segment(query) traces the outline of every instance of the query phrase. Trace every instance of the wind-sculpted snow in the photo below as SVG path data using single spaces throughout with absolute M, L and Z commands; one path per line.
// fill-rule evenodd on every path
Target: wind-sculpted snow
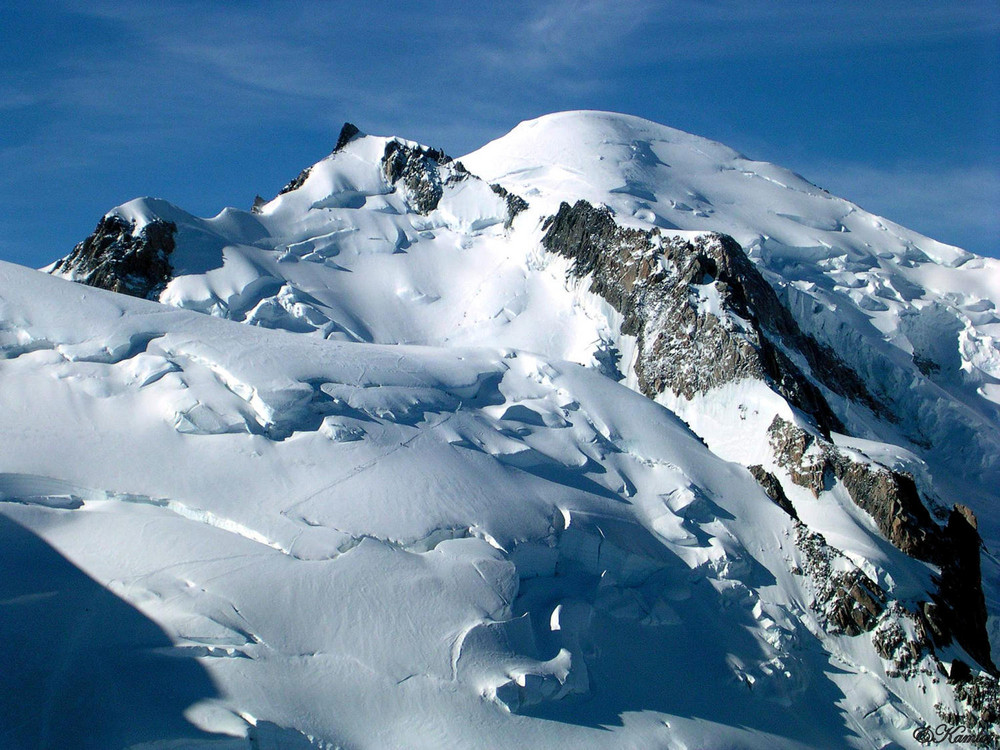
M 581 111 L 539 118 L 460 160 L 408 140 L 370 136 L 346 125 L 331 155 L 302 172 L 274 199 L 203 220 L 161 200 L 142 198 L 113 209 L 101 223 L 129 230 L 80 245 L 129 254 L 150 226 L 174 226 L 168 278 L 156 278 L 159 305 L 0 266 L 0 398 L 7 439 L 0 468 L 0 512 L 22 524 L 170 635 L 155 652 L 198 661 L 218 687 L 183 713 L 200 729 L 260 747 L 494 747 L 498 746 L 669 747 L 912 746 L 940 721 L 996 733 L 990 643 L 1000 612 L 1000 568 L 989 552 L 1000 540 L 998 280 L 997 265 L 881 220 L 774 165 L 749 160 L 721 145 L 629 116 Z M 52 270 L 98 286 L 114 286 L 83 268 L 79 252 Z
M 214 701 L 220 696 L 206 668 L 196 660 L 171 658 L 171 635 L 124 598 L 113 593 L 31 529 L 31 523 L 20 523 L 0 512 L 0 635 L 9 652 L 4 656 L 3 691 L 0 697 L 0 744 L 6 748 L 78 747 L 96 750 L 111 747 L 148 747 L 166 738 L 174 738 L 178 746 L 236 750 L 238 745 L 215 741 L 211 733 L 198 730 L 184 715 L 192 704 Z M 28 493 L 62 492 L 52 483 L 41 479 L 35 487 L 17 485 Z M 0 479 L 1 493 L 15 488 L 6 477 Z
M 3 265 L 0 284 L 3 319 L 49 344 L 3 361 L 4 473 L 0 475 L 0 509 L 170 634 L 171 643 L 156 652 L 197 661 L 219 687 L 184 714 L 205 732 L 266 735 L 274 725 L 335 746 L 425 745 L 493 746 L 510 740 L 620 747 L 724 737 L 738 744 L 785 746 L 813 743 L 815 726 L 844 743 L 859 730 L 845 726 L 836 706 L 865 658 L 852 647 L 843 682 L 822 673 L 836 641 L 825 635 L 793 570 L 798 555 L 792 523 L 741 467 L 719 461 L 666 409 L 589 369 L 512 350 L 428 348 L 341 343 L 264 330 L 124 298 Z M 864 729 L 889 739 L 922 721 L 909 699 L 889 692 L 884 708 L 901 729 Z M 413 730 L 416 716 L 434 720 L 432 734 Z M 947 692 L 926 677 L 932 695 L 947 700 Z

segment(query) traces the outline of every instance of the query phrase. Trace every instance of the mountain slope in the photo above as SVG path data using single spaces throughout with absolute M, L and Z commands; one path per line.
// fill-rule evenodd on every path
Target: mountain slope
M 618 222 L 627 226 L 721 232 L 734 238 L 763 272 L 805 332 L 834 349 L 900 415 L 908 416 L 897 437 L 913 443 L 932 442 L 935 456 L 969 472 L 989 471 L 987 486 L 998 486 L 995 433 L 998 416 L 1000 365 L 997 343 L 1000 321 L 995 305 L 1000 293 L 1000 263 L 923 237 L 833 196 L 781 167 L 750 160 L 719 144 L 632 117 L 602 113 L 564 113 L 521 124 L 508 135 L 463 158 L 472 171 L 530 198 L 539 216 L 555 215 L 561 202 L 582 199 L 612 208 Z M 947 443 L 964 427 L 969 440 L 987 440 L 977 451 L 950 451 Z M 863 433 L 867 426 L 861 415 L 847 422 L 852 431 Z
M 798 710 L 779 705 L 804 689 L 811 662 L 826 660 L 815 638 L 784 611 L 809 612 L 784 562 L 795 557 L 787 518 L 739 467 L 718 460 L 667 411 L 595 372 L 510 351 L 418 349 L 320 342 L 119 298 L 3 266 L 3 314 L 34 338 L 5 346 L 4 402 L 9 442 L 2 482 L 5 515 L 42 535 L 56 550 L 173 635 L 172 655 L 199 659 L 225 694 L 194 712 L 204 730 L 223 731 L 251 716 L 344 745 L 493 746 L 515 737 L 538 744 L 566 740 L 607 747 L 604 732 L 586 726 L 596 721 L 624 722 L 612 743 L 628 746 L 670 736 L 663 723 L 645 715 L 615 719 L 621 711 L 695 712 L 698 722 L 676 718 L 670 722 L 747 744 L 760 732 L 807 739 L 809 723 Z M 760 699 L 779 703 L 758 719 L 746 683 L 773 684 Z M 684 682 L 653 687 L 657 664 L 685 674 Z M 813 721 L 840 723 L 831 703 L 819 707 Z M 413 736 L 414 718 L 425 717 L 436 729 Z M 548 716 L 566 720 L 561 731 L 538 719 Z M 565 695 L 589 701 L 546 706 Z M 749 584 L 761 585 L 774 602 L 761 598 Z M 37 426 L 59 424 L 59 438 Z M 17 603 L 7 602 L 7 618 L 18 615 Z M 719 689 L 731 700 L 716 704 Z
M 17 448 L 6 458 L 3 512 L 34 531 L 104 586 L 128 570 L 120 595 L 156 623 L 225 688 L 199 715 L 206 729 L 280 738 L 285 729 L 344 746 L 548 744 L 815 746 L 914 744 L 914 730 L 944 719 L 991 731 L 996 697 L 990 641 L 1000 610 L 999 568 L 988 553 L 1000 535 L 997 507 L 998 264 L 896 227 L 774 165 L 750 161 L 723 146 L 630 116 L 577 111 L 532 120 L 460 161 L 407 140 L 368 136 L 347 125 L 330 156 L 302 173 L 271 201 L 201 220 L 164 201 L 142 198 L 112 210 L 91 238 L 51 269 L 68 278 L 157 300 L 187 312 L 90 292 L 5 267 L 3 376 Z M 231 622 L 217 607 L 240 613 L 239 642 L 188 639 L 187 621 Z M 192 543 L 153 551 L 122 541 L 155 520 Z M 242 547 L 203 571 L 194 562 L 221 541 Z M 34 426 L 44 419 L 60 426 L 54 455 Z M 321 680 L 326 687 L 278 701 L 265 696 Z M 103 523 L 119 530 L 100 537 L 112 556 L 87 544 Z M 146 582 L 155 568 L 172 570 L 162 590 Z M 243 569 L 244 545 L 266 558 Z M 206 595 L 181 595 L 180 580 Z

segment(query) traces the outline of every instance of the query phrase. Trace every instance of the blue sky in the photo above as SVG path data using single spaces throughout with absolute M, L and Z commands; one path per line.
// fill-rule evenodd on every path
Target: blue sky
M 543 0 L 487 4 L 466 2 L 246 2 L 230 4 L 165 0 L 156 3 L 40 2 L 0 3 L 0 259 L 37 266 L 53 261 L 89 233 L 106 210 L 138 195 L 157 195 L 205 217 L 228 205 L 248 207 L 257 193 L 270 197 L 303 167 L 327 155 L 345 119 L 372 133 L 404 135 L 459 155 L 503 134 L 524 119 L 559 110 L 589 108 L 628 112 L 720 141 L 748 155 L 792 168 L 820 186 L 930 236 L 985 254 L 1000 256 L 1000 4 L 993 0 L 898 2 L 714 2 Z

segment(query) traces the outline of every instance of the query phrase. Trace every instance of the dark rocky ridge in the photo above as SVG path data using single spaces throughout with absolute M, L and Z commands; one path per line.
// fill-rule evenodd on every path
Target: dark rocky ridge
M 358 136 L 363 134 L 359 128 L 350 122 L 345 122 L 339 135 L 332 153 L 337 153 Z
M 405 188 L 409 202 L 419 213 L 426 214 L 436 209 L 443 195 L 444 180 L 441 175 L 440 166 L 453 163 L 452 159 L 441 150 L 419 146 L 411 146 L 396 140 L 390 140 L 386 145 L 381 164 L 383 173 L 390 184 L 402 183 Z M 454 167 L 448 180 L 457 181 L 468 177 L 468 173 L 460 163 L 454 163 Z
M 294 191 L 301 187 L 309 176 L 311 172 L 312 166 L 309 166 L 304 169 L 278 192 L 278 196 Z
M 891 601 L 887 607 L 886 616 L 880 619 L 873 631 L 872 643 L 881 658 L 888 662 L 887 672 L 889 676 L 907 679 L 917 676 L 921 672 L 933 675 L 933 670 L 920 665 L 925 656 L 934 654 L 933 644 L 928 633 L 926 621 L 920 612 L 915 613 L 908 610 L 897 601 Z M 903 627 L 904 623 L 909 624 L 913 633 L 909 635 Z
M 747 468 L 761 486 L 769 498 L 795 520 L 799 520 L 797 512 L 789 499 L 783 489 L 780 482 L 775 475 L 767 471 L 760 465 L 752 465 Z
M 938 646 L 948 645 L 953 638 L 988 672 L 996 674 L 986 627 L 987 614 L 981 582 L 980 548 L 982 544 L 974 514 L 966 506 L 954 505 L 944 529 L 936 523 L 922 501 L 913 478 L 877 464 L 851 460 L 833 445 L 776 416 L 769 429 L 771 446 L 776 458 L 796 484 L 808 488 L 816 495 L 831 485 L 834 478 L 841 481 L 855 503 L 873 519 L 882 534 L 903 553 L 939 566 L 938 589 L 931 602 L 922 603 L 921 610 L 927 628 Z
M 950 635 L 942 632 L 937 605 L 924 601 L 911 609 L 892 597 L 861 570 L 850 565 L 841 551 L 829 545 L 824 537 L 795 520 L 795 541 L 803 556 L 804 570 L 794 569 L 795 573 L 808 575 L 813 593 L 812 608 L 818 615 L 824 630 L 835 635 L 857 636 L 870 631 L 874 650 L 885 662 L 887 676 L 906 680 L 927 674 L 935 683 L 945 675 L 955 686 L 955 696 L 961 712 L 948 711 L 939 703 L 935 706 L 945 726 L 973 730 L 980 736 L 972 743 L 985 747 L 996 747 L 1000 737 L 1000 690 L 988 653 L 976 657 L 989 673 L 975 674 L 961 659 L 953 659 L 948 670 L 934 649 L 952 642 Z M 848 570 L 835 570 L 846 565 Z M 958 635 L 959 644 L 966 646 Z
M 504 224 L 505 228 L 510 228 L 514 219 L 518 214 L 527 209 L 529 204 L 524 199 L 517 195 L 510 192 L 497 183 L 494 183 L 489 186 L 493 192 L 505 200 L 507 207 L 508 217 Z
M 386 145 L 381 165 L 386 180 L 393 185 L 402 185 L 406 199 L 415 210 L 426 215 L 437 208 L 443 196 L 445 187 L 469 179 L 479 179 L 470 173 L 461 162 L 455 161 L 441 150 L 408 144 L 397 140 L 390 140 Z M 516 215 L 529 207 L 526 201 L 497 184 L 490 184 L 491 190 L 506 201 L 507 216 L 504 227 L 509 229 Z
M 835 570 L 833 563 L 845 559 L 841 551 L 829 545 L 823 535 L 809 530 L 803 523 L 795 522 L 796 546 L 802 551 L 805 570 L 812 581 L 815 592 L 813 607 L 821 617 L 828 632 L 853 636 L 872 630 L 878 623 L 887 605 L 887 593 L 860 569 L 853 567 L 846 571 Z
M 789 357 L 792 352 L 806 362 L 814 376 L 832 391 L 881 413 L 886 410 L 835 353 L 804 334 L 767 282 L 732 237 L 716 234 L 701 235 L 693 241 L 662 235 L 657 228 L 649 231 L 619 227 L 608 208 L 596 208 L 582 199 L 573 206 L 563 202 L 557 214 L 545 221 L 543 244 L 547 250 L 573 259 L 572 273 L 578 277 L 591 276 L 591 290 L 609 302 L 624 316 L 622 333 L 637 336 L 639 353 L 635 367 L 641 391 L 651 398 L 667 389 L 687 397 L 737 379 L 753 378 L 762 380 L 813 419 L 824 434 L 844 429 L 819 389 Z M 726 314 L 720 317 L 701 310 L 697 300 L 704 293 L 717 295 Z
M 898 548 L 910 556 L 933 562 L 940 558 L 938 528 L 920 497 L 912 477 L 892 471 L 885 467 L 851 460 L 830 443 L 776 416 L 768 429 L 771 447 L 778 463 L 788 471 L 793 482 L 811 490 L 815 496 L 829 487 L 835 477 L 843 483 L 856 504 L 872 517 L 882 534 Z
M 652 399 L 666 390 L 688 397 L 741 378 L 760 379 L 809 417 L 824 436 L 846 431 L 816 384 L 792 359 L 805 363 L 811 376 L 827 388 L 889 420 L 894 416 L 834 352 L 803 333 L 773 289 L 734 240 L 719 234 L 702 235 L 693 241 L 618 225 L 609 209 L 595 207 L 582 200 L 571 206 L 566 203 L 543 224 L 545 249 L 573 260 L 570 273 L 577 278 L 590 277 L 590 288 L 623 315 L 622 333 L 636 336 L 638 353 L 635 368 L 640 390 Z M 927 629 L 943 644 L 953 637 L 987 670 L 993 672 L 979 569 L 979 537 L 970 514 L 953 515 L 947 531 L 934 522 L 911 477 L 874 465 L 851 460 L 830 442 L 776 417 L 770 428 L 771 449 L 795 482 L 818 494 L 839 478 L 856 504 L 872 517 L 882 534 L 905 554 L 942 566 L 938 592 L 923 610 Z M 873 629 L 886 605 L 886 593 L 860 571 L 829 576 L 816 569 L 819 603 L 834 632 L 855 634 Z M 750 468 L 772 500 L 795 518 L 795 511 L 776 479 L 761 467 Z M 819 536 L 803 529 L 800 541 L 817 549 L 834 550 Z M 717 301 L 717 315 L 701 302 L 712 295 Z
M 51 272 L 66 275 L 80 283 L 141 298 L 156 299 L 174 273 L 169 258 L 175 247 L 176 224 L 155 218 L 136 233 L 134 221 L 127 221 L 116 214 L 109 214 L 101 219 L 93 234 L 77 245 L 70 254 L 56 263 Z
M 955 690 L 955 697 L 963 711 L 959 713 L 944 709 L 940 704 L 935 705 L 940 716 L 947 726 L 959 729 L 947 735 L 953 742 L 968 742 L 979 747 L 994 748 L 1000 747 L 1000 683 L 992 677 L 981 674 L 959 682 Z
M 455 161 L 442 150 L 408 143 L 397 139 L 390 139 L 386 144 L 380 165 L 387 182 L 394 186 L 401 184 L 408 201 L 417 212 L 426 215 L 437 208 L 443 195 L 445 186 L 473 177 L 461 162 Z M 509 229 L 515 216 L 528 207 L 527 201 L 496 184 L 489 187 L 506 202 L 508 215 L 504 227 Z M 331 155 L 338 153 L 349 143 L 364 133 L 351 123 L 345 121 Z M 278 195 L 294 191 L 303 185 L 311 173 L 311 166 L 303 170 L 279 191 Z M 260 213 L 266 201 L 258 195 L 251 209 L 251 213 Z
M 887 676 L 907 680 L 926 675 L 935 683 L 945 677 L 954 685 L 959 711 L 953 711 L 938 703 L 934 706 L 943 722 L 936 730 L 941 737 L 991 748 L 1000 747 L 1000 684 L 993 674 L 975 673 L 961 659 L 952 659 L 949 670 L 935 651 L 935 645 L 946 645 L 937 629 L 940 624 L 932 619 L 935 605 L 926 602 L 911 610 L 895 599 L 858 568 L 850 567 L 841 551 L 829 545 L 824 537 L 795 521 L 796 546 L 802 551 L 804 570 L 795 569 L 795 573 L 808 575 L 813 593 L 812 608 L 817 614 L 824 629 L 834 635 L 858 636 L 870 631 L 874 650 L 884 660 Z M 839 567 L 849 566 L 847 571 L 836 571 L 834 563 Z
M 941 613 L 941 618 L 948 626 L 955 638 L 978 663 L 992 668 L 990 641 L 986 638 L 987 612 L 981 584 L 980 548 L 982 544 L 975 515 L 964 505 L 956 504 L 950 513 L 943 535 L 943 548 L 949 551 L 942 557 L 938 596 L 936 602 Z M 1000 717 L 1000 704 L 996 713 Z

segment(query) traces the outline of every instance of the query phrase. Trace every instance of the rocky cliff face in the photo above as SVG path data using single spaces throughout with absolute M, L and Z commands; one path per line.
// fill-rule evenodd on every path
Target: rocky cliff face
M 813 605 L 829 633 L 856 636 L 873 629 L 885 611 L 888 598 L 886 592 L 865 573 L 848 562 L 842 552 L 828 544 L 824 536 L 809 530 L 803 523 L 797 523 L 795 527 L 796 533 L 796 544 L 803 554 L 804 572 L 809 576 L 814 596 Z
M 468 178 L 469 174 L 460 163 L 455 162 L 442 151 L 436 149 L 406 144 L 396 140 L 391 140 L 387 143 L 381 163 L 383 173 L 390 184 L 401 185 L 404 190 L 408 201 L 418 213 L 427 214 L 436 208 L 441 200 L 446 182 L 457 182 Z M 450 169 L 442 170 L 443 165 L 451 165 Z
M 767 471 L 760 465 L 752 465 L 747 468 L 761 486 L 769 498 L 777 505 L 781 508 L 794 520 L 799 520 L 797 512 L 785 492 L 778 478 L 772 473 Z
M 56 263 L 51 271 L 88 285 L 143 298 L 155 299 L 174 273 L 169 258 L 175 247 L 176 225 L 156 218 L 137 231 L 134 224 L 114 214 L 110 214 L 101 219 L 93 234 L 75 247 L 71 254 Z
M 692 241 L 662 235 L 657 229 L 648 231 L 619 227 L 610 211 L 579 200 L 573 207 L 563 202 L 557 214 L 545 222 L 544 248 L 574 260 L 572 271 L 578 277 L 590 276 L 590 289 L 611 303 L 624 316 L 623 333 L 637 336 L 639 353 L 635 368 L 641 390 L 651 398 L 667 389 L 688 397 L 734 380 L 749 378 L 762 380 L 812 418 L 823 433 L 844 429 L 819 389 L 788 354 L 793 352 L 828 389 L 881 412 L 882 406 L 861 381 L 834 353 L 803 333 L 775 293 L 736 242 L 725 235 L 705 234 Z
M 419 213 L 426 215 L 437 208 L 447 188 L 470 179 L 479 179 L 470 173 L 461 162 L 456 161 L 440 150 L 394 140 L 387 141 L 381 163 L 381 168 L 386 181 L 402 192 L 410 206 Z M 528 207 L 528 203 L 521 197 L 508 191 L 498 184 L 491 184 L 489 189 L 505 201 L 507 209 L 505 228 L 510 228 L 515 217 Z
M 986 636 L 987 614 L 981 583 L 980 549 L 982 544 L 975 515 L 964 505 L 956 504 L 950 512 L 947 524 L 942 535 L 941 575 L 939 581 L 939 593 L 936 600 L 940 610 L 940 618 L 946 625 L 955 638 L 977 662 L 986 667 L 992 667 L 990 642 Z
M 830 487 L 834 479 L 841 481 L 857 505 L 872 517 L 882 534 L 898 548 L 909 555 L 929 562 L 940 559 L 938 528 L 920 497 L 912 478 L 880 466 L 851 460 L 832 444 L 776 416 L 769 430 L 771 446 L 778 461 L 788 472 L 794 482 L 809 489 L 816 495 Z
M 505 223 L 505 228 L 510 228 L 515 217 L 529 207 L 527 201 L 515 194 L 510 192 L 498 184 L 495 183 L 490 185 L 491 190 L 506 201 L 508 217 Z
M 636 372 L 639 388 L 652 399 L 666 390 L 688 397 L 745 377 L 760 380 L 813 420 L 820 435 L 846 431 L 824 396 L 819 384 L 889 420 L 894 417 L 834 352 L 803 333 L 770 286 L 735 241 L 723 235 L 709 234 L 690 240 L 618 225 L 610 211 L 579 200 L 573 207 L 566 203 L 544 223 L 543 247 L 572 260 L 571 274 L 589 280 L 590 288 L 623 315 L 622 333 L 637 336 Z M 978 532 L 968 514 L 955 510 L 946 530 L 933 520 L 911 477 L 877 465 L 852 460 L 828 440 L 776 417 L 768 433 L 774 457 L 795 483 L 808 488 L 817 496 L 839 479 L 857 505 L 870 515 L 884 536 L 907 555 L 942 566 L 937 605 L 929 608 L 928 627 L 946 643 L 953 637 L 984 667 L 993 671 L 980 581 Z M 827 575 L 830 557 L 843 555 L 803 526 L 799 541 L 812 565 L 818 605 L 833 632 L 853 635 L 873 629 L 886 606 L 887 594 L 859 570 Z M 795 519 L 796 514 L 777 479 L 759 466 L 750 468 L 769 496 Z M 965 620 L 957 613 L 974 612 Z
M 954 638 L 981 666 L 995 673 L 987 630 L 987 615 L 981 581 L 980 550 L 982 545 L 974 514 L 965 506 L 955 504 L 944 527 L 935 522 L 920 496 L 913 478 L 877 464 L 853 460 L 830 443 L 776 416 L 769 431 L 773 454 L 795 483 L 807 488 L 817 495 L 839 479 L 854 502 L 874 520 L 883 536 L 908 555 L 940 566 L 937 591 L 932 601 L 921 604 L 921 614 L 937 645 L 947 645 Z

